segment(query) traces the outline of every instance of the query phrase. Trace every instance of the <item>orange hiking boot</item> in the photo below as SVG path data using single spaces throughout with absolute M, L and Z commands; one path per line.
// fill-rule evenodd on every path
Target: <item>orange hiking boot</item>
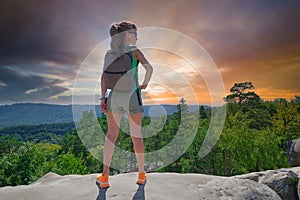
M 138 174 L 138 180 L 135 182 L 139 185 L 143 185 L 146 184 L 147 178 L 147 173 L 146 172 L 142 172 Z
M 97 186 L 99 186 L 101 188 L 106 188 L 110 187 L 108 180 L 109 176 L 108 174 L 101 174 L 97 176 L 96 181 Z

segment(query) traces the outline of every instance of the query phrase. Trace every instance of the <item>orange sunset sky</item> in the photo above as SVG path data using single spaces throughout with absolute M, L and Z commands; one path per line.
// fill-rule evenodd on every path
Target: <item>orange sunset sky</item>
M 78 103 L 99 103 L 90 101 L 97 99 L 100 93 L 98 77 L 102 69 L 103 52 L 107 51 L 108 46 L 103 46 L 103 41 L 109 41 L 109 28 L 112 23 L 126 20 L 134 22 L 138 28 L 138 47 L 144 45 L 145 41 L 152 41 L 153 48 L 140 48 L 154 68 L 154 74 L 149 86 L 143 93 L 144 104 L 177 104 L 179 99 L 183 97 L 190 103 L 211 104 L 213 97 L 217 98 L 215 104 L 222 104 L 222 93 L 214 94 L 208 87 L 223 89 L 217 85 L 211 86 L 215 81 L 206 82 L 212 70 L 220 74 L 226 96 L 234 83 L 247 81 L 251 81 L 255 87 L 255 91 L 263 100 L 272 100 L 276 98 L 285 98 L 289 100 L 300 93 L 300 1 L 279 0 L 261 1 L 229 0 L 223 1 L 187 0 L 143 1 L 137 0 L 121 1 L 111 0 L 107 1 L 97 0 L 63 0 L 40 1 L 28 0 L 24 1 L 12 0 L 3 0 L 0 7 L 0 41 L 0 104 L 9 104 L 25 102 L 35 102 L 61 104 L 71 104 L 73 95 L 78 99 Z M 147 27 L 158 27 L 166 29 L 177 34 L 182 34 L 182 38 L 172 37 L 172 34 L 158 34 L 146 32 Z M 190 41 L 196 42 L 201 50 L 185 46 Z M 212 66 L 201 63 L 208 57 L 212 59 Z M 167 45 L 167 49 L 156 49 L 163 43 Z M 182 50 L 186 56 L 174 52 Z M 141 66 L 140 80 L 144 71 Z M 193 66 L 193 61 L 199 64 Z

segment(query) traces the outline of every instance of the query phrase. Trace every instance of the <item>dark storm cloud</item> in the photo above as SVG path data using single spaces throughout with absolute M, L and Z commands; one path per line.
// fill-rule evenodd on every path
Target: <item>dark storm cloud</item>
M 59 46 L 62 44 L 55 41 L 55 35 L 51 36 L 51 21 L 47 17 L 47 13 L 51 12 L 52 8 L 49 4 L 41 7 L 40 3 L 36 5 L 33 1 L 6 1 L 1 3 L 0 12 L 2 17 L 0 23 L 1 27 L 0 40 L 1 44 L 0 51 L 0 57 L 1 65 L 16 64 L 27 62 L 37 63 L 44 59 L 55 57 L 55 51 L 52 49 Z
M 86 55 L 96 44 L 94 40 L 98 30 L 101 26 L 101 22 L 96 20 L 92 22 L 92 14 L 88 8 L 89 2 L 84 1 L 36 0 L 28 0 L 24 1 L 14 0 L 5 0 L 1 1 L 0 14 L 0 65 L 20 64 L 29 63 L 33 64 L 38 63 L 44 60 L 76 65 L 82 61 Z
M 57 79 L 52 79 L 46 78 L 39 76 L 27 74 L 23 74 L 12 69 L 5 67 L 0 67 L 0 78 L 1 82 L 0 87 L 0 103 L 24 102 L 29 101 L 43 101 L 49 97 L 56 95 L 63 92 L 67 90 L 67 88 L 61 87 L 56 85 L 61 83 L 61 81 Z
M 283 47 L 289 48 L 296 44 L 300 45 L 300 21 L 295 19 L 300 19 L 300 1 L 275 1 L 224 1 L 220 2 L 214 1 L 208 3 L 201 15 L 199 24 L 207 24 L 207 26 L 201 29 L 196 30 L 199 36 L 199 41 L 207 47 L 209 52 L 215 55 L 216 59 L 245 59 L 249 60 L 258 59 L 265 59 L 267 54 L 272 54 L 279 50 L 281 53 L 285 53 Z

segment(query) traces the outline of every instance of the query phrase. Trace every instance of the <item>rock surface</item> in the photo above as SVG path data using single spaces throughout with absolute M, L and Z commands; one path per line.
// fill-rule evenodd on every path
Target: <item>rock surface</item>
M 288 157 L 288 161 L 291 167 L 293 167 L 300 166 L 300 139 L 296 139 L 294 140 L 288 141 L 286 145 L 286 152 Z
M 106 192 L 106 200 L 117 200 L 136 199 L 159 200 L 218 200 L 277 200 L 282 199 L 271 189 L 265 185 L 251 180 L 232 177 L 220 177 L 207 175 L 195 174 L 158 173 L 148 173 L 148 181 L 145 188 L 138 187 L 135 183 L 137 173 L 130 173 L 112 176 L 110 178 L 111 187 Z M 0 188 L 0 200 L 55 200 L 59 199 L 70 200 L 96 200 L 98 193 L 98 189 L 95 184 L 95 179 L 98 174 L 84 175 L 71 175 L 61 176 L 53 173 L 49 173 L 33 184 L 27 186 L 7 187 Z
M 299 179 L 300 171 L 300 167 L 296 167 L 292 168 L 274 170 L 270 170 L 262 172 L 256 172 L 248 174 L 236 176 L 234 177 L 245 179 L 249 179 L 266 185 L 273 189 L 283 200 L 299 200 L 297 189 L 297 182 Z

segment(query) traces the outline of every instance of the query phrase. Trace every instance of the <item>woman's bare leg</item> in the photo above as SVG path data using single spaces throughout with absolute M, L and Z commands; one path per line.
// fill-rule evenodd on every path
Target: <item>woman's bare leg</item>
M 142 112 L 135 114 L 131 114 L 129 117 L 130 131 L 132 140 L 134 145 L 134 149 L 139 168 L 139 172 L 144 172 L 144 147 L 141 128 L 142 122 Z
M 120 113 L 115 113 L 109 112 L 107 113 L 108 119 L 108 129 L 105 141 L 104 148 L 103 167 L 103 174 L 108 174 L 109 172 L 110 165 L 114 150 L 115 144 L 116 141 L 118 136 L 120 127 L 120 123 L 122 116 L 122 114 Z

